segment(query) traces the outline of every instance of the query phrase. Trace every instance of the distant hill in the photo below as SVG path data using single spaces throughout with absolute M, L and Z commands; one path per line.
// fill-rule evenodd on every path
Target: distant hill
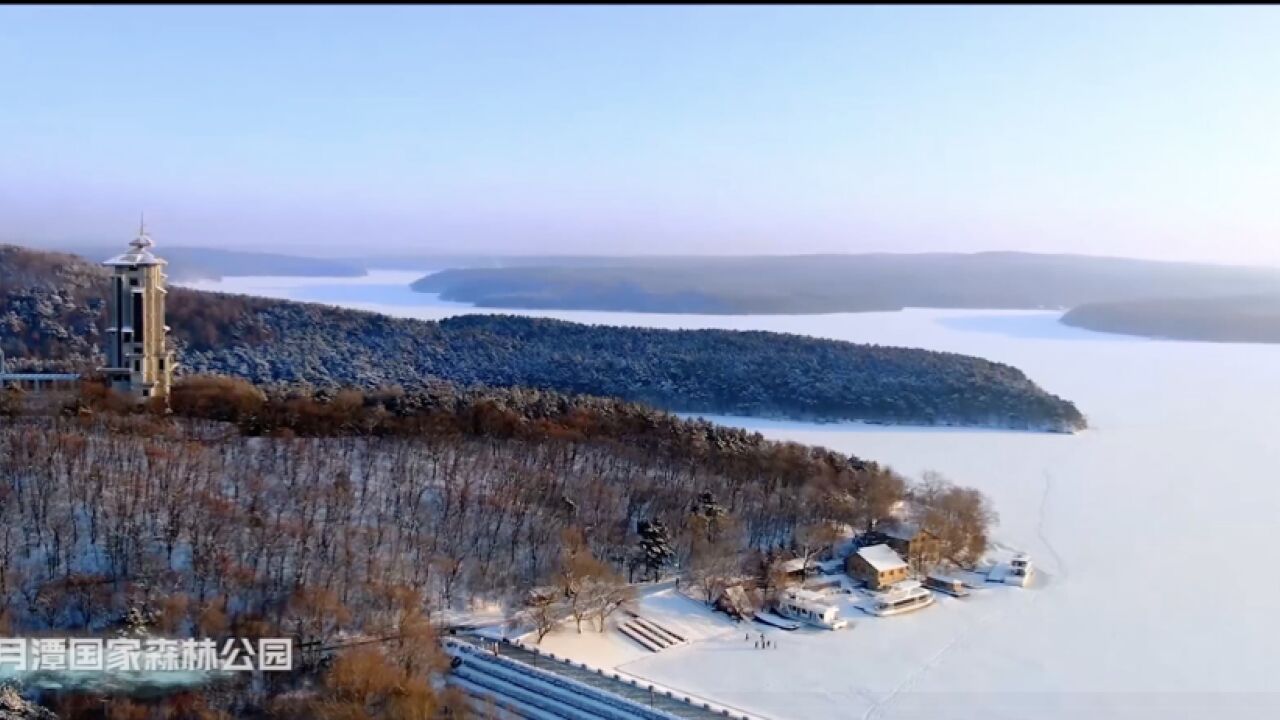
M 1069 311 L 1061 318 L 1064 324 L 1097 331 L 1128 334 L 1167 339 L 1222 342 L 1280 343 L 1280 294 L 1199 298 L 1163 298 L 1118 302 L 1085 304 Z
M 891 423 L 969 425 L 1067 431 L 1085 426 L 1076 406 L 1039 388 L 1017 368 L 965 355 L 857 344 L 776 333 L 711 330 L 679 331 L 599 326 L 512 316 L 463 316 L 436 322 L 402 319 L 314 304 L 202 292 L 172 287 L 167 310 L 183 371 L 230 374 L 265 384 L 304 383 L 321 387 L 398 385 L 409 388 L 440 379 L 462 386 L 522 387 L 616 397 L 678 411 L 738 414 L 820 420 L 862 420 Z M 103 269 L 71 257 L 0 245 L 0 341 L 10 357 L 27 365 L 92 367 L 97 357 L 106 283 Z
M 188 247 L 172 247 L 165 245 L 163 255 L 168 263 L 167 272 L 171 281 L 186 281 L 251 275 L 284 276 L 354 277 L 366 274 L 366 268 L 356 260 L 313 258 L 271 253 Z M 121 246 L 66 247 L 60 249 L 94 261 L 104 260 L 121 252 Z
M 636 259 L 598 259 L 594 266 L 575 258 L 573 264 L 520 267 L 453 269 L 430 275 L 413 283 L 414 290 L 441 294 L 444 299 L 495 308 L 569 309 L 647 312 L 728 314 L 792 314 L 898 310 L 908 307 L 954 308 L 1065 309 L 1086 303 L 1151 298 L 1280 293 L 1280 269 L 1239 267 L 1083 256 L 993 252 L 972 254 L 888 254 Z
M 568 255 L 520 255 L 484 253 L 430 252 L 404 252 L 398 253 L 373 250 L 352 261 L 372 269 L 430 268 L 435 269 L 491 268 L 543 266 L 570 267 L 612 265 L 650 264 L 676 258 L 669 258 L 658 256 L 590 256 Z

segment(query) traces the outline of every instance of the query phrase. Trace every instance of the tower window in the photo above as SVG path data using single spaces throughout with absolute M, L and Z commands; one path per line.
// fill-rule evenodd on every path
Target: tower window
M 144 310 L 143 297 L 143 293 L 133 293 L 133 328 L 138 338 L 146 338 L 145 330 L 147 317 Z

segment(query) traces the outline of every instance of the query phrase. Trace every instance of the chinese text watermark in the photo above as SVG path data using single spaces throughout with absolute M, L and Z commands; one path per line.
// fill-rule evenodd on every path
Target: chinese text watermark
M 232 638 L 219 643 L 211 639 L 118 638 L 0 638 L 0 669 L 20 672 L 41 671 L 95 671 L 108 672 L 131 671 L 208 671 L 212 672 L 263 671 L 288 671 L 293 669 L 293 642 L 287 638 L 264 638 L 253 641 L 243 638 Z

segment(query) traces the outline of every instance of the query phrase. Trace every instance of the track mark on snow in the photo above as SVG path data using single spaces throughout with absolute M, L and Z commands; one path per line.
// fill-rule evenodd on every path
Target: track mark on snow
M 884 697 L 867 709 L 863 716 L 863 720 L 871 720 L 902 693 L 935 667 L 944 656 L 971 637 L 974 632 L 996 617 L 1007 613 L 1009 609 L 999 609 L 986 614 L 959 632 L 946 644 L 895 687 Z M 1065 581 L 1069 574 L 1067 565 L 1045 532 L 1047 512 L 1054 480 L 1049 470 L 1044 470 L 1045 484 L 1039 509 L 1036 530 L 1037 535 L 1056 565 L 1056 570 L 1061 580 Z M 1038 595 L 1031 599 L 1032 604 L 1038 599 Z
M 1041 542 L 1055 562 L 1057 571 L 1061 579 L 1065 581 L 1069 575 L 1067 565 L 1060 554 L 1045 533 L 1045 527 L 1048 504 L 1053 484 L 1052 475 L 1048 469 L 1044 470 L 1045 484 L 1040 506 L 1036 532 Z

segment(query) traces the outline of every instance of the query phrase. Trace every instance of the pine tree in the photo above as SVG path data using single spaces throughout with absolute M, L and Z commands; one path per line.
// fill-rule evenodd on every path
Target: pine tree
M 648 577 L 654 580 L 658 579 L 661 569 L 671 561 L 675 554 L 670 545 L 670 539 L 668 530 L 662 522 L 656 520 L 643 520 L 638 523 L 637 531 L 640 536 L 639 548 L 641 564 L 645 567 Z

